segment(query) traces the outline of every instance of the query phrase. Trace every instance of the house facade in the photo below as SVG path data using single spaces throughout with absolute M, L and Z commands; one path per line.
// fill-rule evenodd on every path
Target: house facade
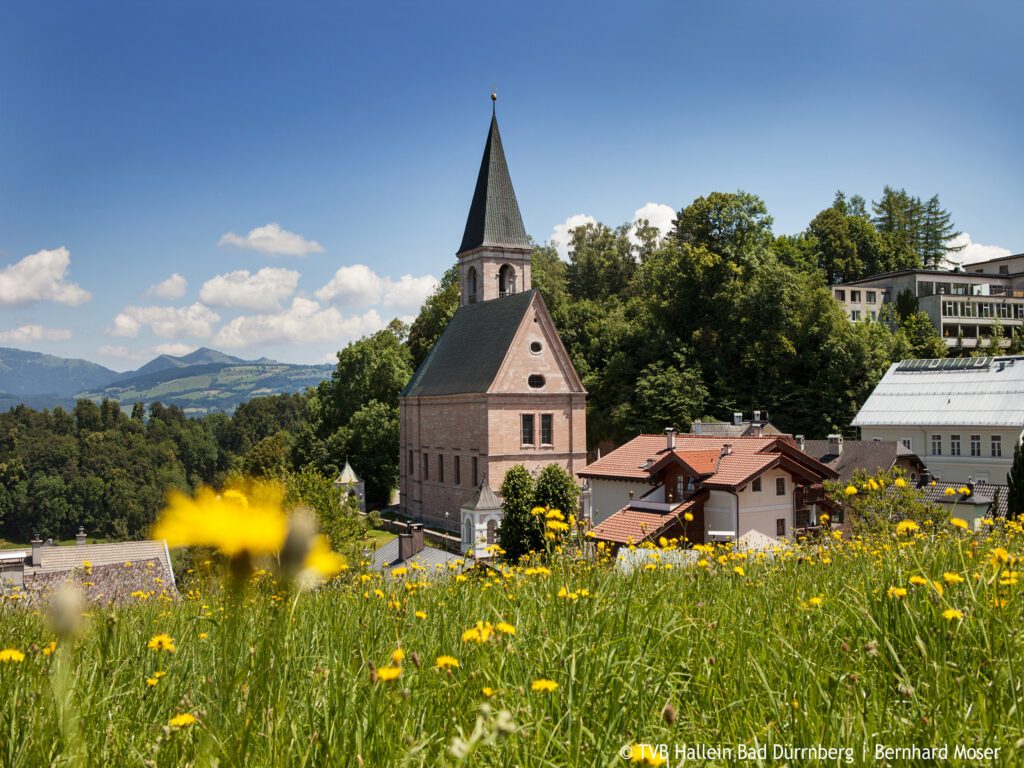
M 878 439 L 864 440 L 846 440 L 841 434 L 828 435 L 827 440 L 804 440 L 801 435 L 796 437 L 796 444 L 801 450 L 837 472 L 842 483 L 851 483 L 857 470 L 862 470 L 870 474 L 898 470 L 910 482 L 916 484 L 926 471 L 926 465 L 915 452 L 899 441 Z
M 532 471 L 555 462 L 574 474 L 586 466 L 586 394 L 539 292 L 531 288 L 531 245 L 524 228 L 506 162 L 496 119 L 493 115 L 459 255 L 461 304 L 439 339 L 400 396 L 400 487 L 402 511 L 407 517 L 454 531 L 461 530 L 461 509 L 484 484 L 498 489 L 508 468 L 521 463 Z
M 892 364 L 851 423 L 860 429 L 861 439 L 897 441 L 920 456 L 935 479 L 965 483 L 969 481 L 1003 484 L 1012 463 L 1014 450 L 1024 433 L 1024 357 L 1007 356 L 903 361 Z
M 579 474 L 590 485 L 592 536 L 616 546 L 666 538 L 686 537 L 691 543 L 734 541 L 752 531 L 780 538 L 793 536 L 795 531 L 816 526 L 822 513 L 834 509 L 825 496 L 822 482 L 838 478 L 835 471 L 799 450 L 790 436 L 728 437 L 677 434 L 667 429 L 665 435 L 641 435 L 591 464 Z
M 948 346 L 973 349 L 990 345 L 993 322 L 997 319 L 1003 327 L 1005 335 L 1003 345 L 1007 345 L 1012 331 L 1024 327 L 1024 253 L 967 265 L 958 270 L 909 270 L 881 274 L 829 287 L 834 297 L 843 307 L 851 321 L 877 320 L 882 306 L 894 301 L 905 291 L 917 299 L 919 309 L 925 311 Z

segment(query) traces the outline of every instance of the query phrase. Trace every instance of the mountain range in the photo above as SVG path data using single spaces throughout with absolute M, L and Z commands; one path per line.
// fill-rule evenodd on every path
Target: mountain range
M 99 401 L 105 397 L 120 402 L 122 406 L 157 401 L 182 408 L 188 415 L 200 415 L 216 411 L 231 412 L 241 403 L 255 396 L 298 392 L 329 377 L 333 365 L 293 365 L 265 358 L 246 360 L 204 347 L 183 356 L 160 355 L 136 370 L 117 372 L 87 360 L 66 358 L 0 346 L 0 410 L 23 404 L 34 408 L 73 407 L 75 400 L 83 397 Z

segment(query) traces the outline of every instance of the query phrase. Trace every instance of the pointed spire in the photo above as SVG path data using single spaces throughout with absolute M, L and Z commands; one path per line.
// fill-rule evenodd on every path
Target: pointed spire
M 462 243 L 459 249 L 459 254 L 484 246 L 527 249 L 531 247 L 523 223 L 506 162 L 496 117 L 493 108 L 497 97 L 496 92 L 492 92 L 492 118 Z

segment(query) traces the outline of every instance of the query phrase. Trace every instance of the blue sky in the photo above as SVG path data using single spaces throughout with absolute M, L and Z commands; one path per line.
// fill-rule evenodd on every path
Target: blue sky
M 542 3 L 116 2 L 73 1 L 0 5 L 0 344 L 91 359 L 118 369 L 133 368 L 160 351 L 181 352 L 206 344 L 246 357 L 265 355 L 293 362 L 325 361 L 347 342 L 398 316 L 409 316 L 453 259 L 464 226 L 489 118 L 489 89 L 496 84 L 503 139 L 527 230 L 541 243 L 586 216 L 613 225 L 631 221 L 641 207 L 658 218 L 711 191 L 745 189 L 765 199 L 779 233 L 798 233 L 839 189 L 873 198 L 888 183 L 922 196 L 937 194 L 969 237 L 972 258 L 1024 251 L 1024 163 L 1019 42 L 1024 31 L 1024 4 L 1017 2 L 720 2 Z

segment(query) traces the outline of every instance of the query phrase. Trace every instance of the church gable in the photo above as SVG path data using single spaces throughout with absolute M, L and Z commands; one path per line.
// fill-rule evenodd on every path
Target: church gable
M 555 394 L 584 393 L 583 387 L 555 327 L 548 310 L 539 292 L 533 291 L 534 298 L 521 319 L 517 331 L 508 346 L 503 362 L 488 390 L 489 394 Z

